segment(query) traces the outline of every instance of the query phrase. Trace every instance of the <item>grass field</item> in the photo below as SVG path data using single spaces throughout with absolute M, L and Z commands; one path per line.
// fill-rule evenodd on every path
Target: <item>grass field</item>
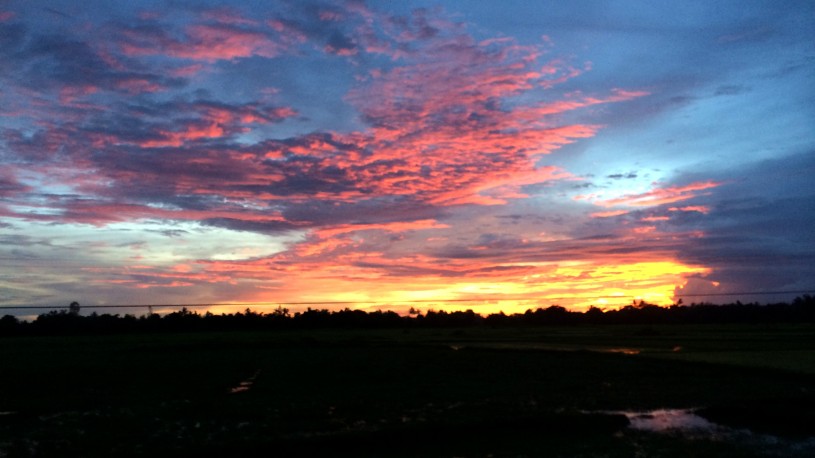
M 774 429 L 782 440 L 760 446 L 718 439 L 630 430 L 619 416 L 600 413 L 608 411 L 739 406 L 749 416 L 753 405 L 762 416 L 778 414 L 771 406 L 785 406 L 795 424 L 812 419 L 815 394 L 815 325 L 735 326 L 572 327 L 502 329 L 480 328 L 428 330 L 271 332 L 3 338 L 0 347 L 0 456 L 613 456 L 809 456 L 815 449 L 812 426 Z

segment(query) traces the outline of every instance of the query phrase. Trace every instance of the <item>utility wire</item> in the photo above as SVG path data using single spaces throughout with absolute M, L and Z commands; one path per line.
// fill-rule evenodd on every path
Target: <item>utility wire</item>
M 606 295 L 590 297 L 569 296 L 534 298 L 482 298 L 460 299 L 425 299 L 403 300 L 333 301 L 304 301 L 282 302 L 269 301 L 265 302 L 215 303 L 169 304 L 118 304 L 81 306 L 82 309 L 127 308 L 180 308 L 185 307 L 189 308 L 212 307 L 218 306 L 223 307 L 233 306 L 238 307 L 260 306 L 264 307 L 281 306 L 341 305 L 376 305 L 399 304 L 448 303 L 501 302 L 512 301 L 547 301 L 570 300 L 603 299 L 635 299 L 642 296 L 626 295 Z M 719 293 L 676 294 L 677 298 L 690 297 L 713 297 L 759 295 L 794 294 L 812 294 L 813 290 L 799 290 L 797 291 L 762 291 Z M 0 309 L 66 309 L 71 306 L 27 305 L 0 305 Z

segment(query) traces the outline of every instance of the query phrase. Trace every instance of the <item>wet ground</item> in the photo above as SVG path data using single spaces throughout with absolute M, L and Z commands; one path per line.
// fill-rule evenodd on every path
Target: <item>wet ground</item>
M 812 420 L 815 376 L 807 372 L 750 365 L 749 351 L 726 338 L 716 347 L 716 335 L 737 335 L 739 343 L 750 339 L 732 329 L 666 329 L 655 339 L 637 342 L 618 328 L 558 336 L 558 330 L 536 336 L 524 331 L 466 331 L 278 334 L 206 334 L 0 339 L 0 456 L 488 456 L 677 456 L 814 456 Z M 666 358 L 678 344 L 690 351 L 738 351 L 727 364 Z M 806 352 L 798 330 L 779 333 L 772 347 L 781 352 Z M 639 349 L 639 353 L 610 350 Z

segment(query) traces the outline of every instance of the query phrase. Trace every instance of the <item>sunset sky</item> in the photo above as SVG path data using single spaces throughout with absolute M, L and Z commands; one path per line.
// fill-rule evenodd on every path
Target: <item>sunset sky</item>
M 0 305 L 65 305 L 251 303 L 255 309 L 286 303 L 288 308 L 433 309 L 517 312 L 557 304 L 576 310 L 626 305 L 639 298 L 651 303 L 792 300 L 798 293 L 751 293 L 815 291 L 815 1 L 448 1 L 240 1 L 0 1 Z

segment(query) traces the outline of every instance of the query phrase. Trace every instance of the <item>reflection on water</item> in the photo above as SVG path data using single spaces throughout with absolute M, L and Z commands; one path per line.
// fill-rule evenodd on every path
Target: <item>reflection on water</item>
M 651 411 L 605 411 L 604 413 L 625 415 L 629 420 L 629 428 L 634 430 L 675 435 L 693 440 L 707 440 L 731 442 L 754 448 L 758 453 L 770 456 L 809 457 L 815 456 L 815 437 L 801 438 L 786 438 L 765 434 L 760 434 L 747 429 L 739 429 L 730 427 L 712 422 L 696 414 L 697 409 L 659 409 Z
M 238 386 L 231 388 L 230 393 L 234 394 L 248 391 L 254 383 L 260 372 L 258 369 L 253 375 L 245 380 L 240 382 Z
M 623 411 L 618 413 L 625 415 L 630 420 L 630 427 L 634 429 L 641 430 L 659 432 L 663 432 L 671 430 L 685 430 L 708 431 L 713 432 L 718 426 L 694 413 L 693 409 L 661 409 L 647 412 L 639 412 Z
M 596 351 L 607 353 L 617 353 L 629 355 L 638 355 L 641 351 L 640 349 L 630 348 L 611 348 L 607 349 L 594 350 Z

